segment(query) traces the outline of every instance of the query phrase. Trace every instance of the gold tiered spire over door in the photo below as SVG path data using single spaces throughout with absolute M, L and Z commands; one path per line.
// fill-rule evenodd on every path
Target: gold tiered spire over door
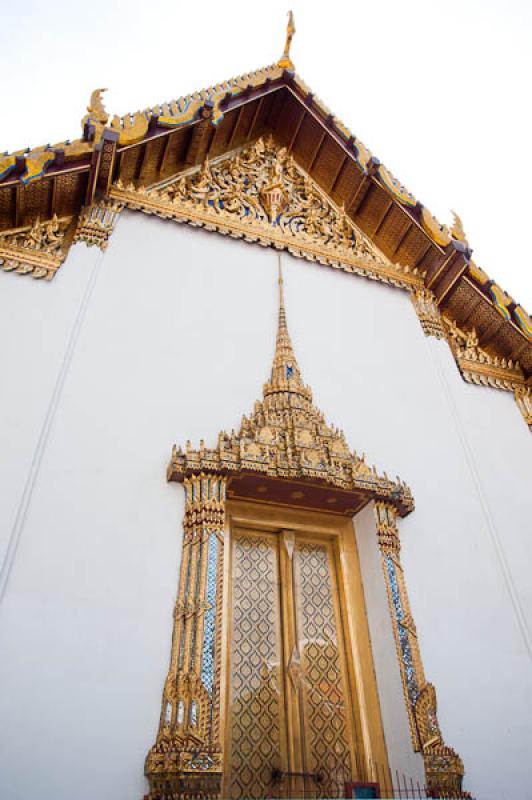
M 168 479 L 179 481 L 199 471 L 220 471 L 230 476 L 229 496 L 255 498 L 258 481 L 264 486 L 264 477 L 282 479 L 267 484 L 267 496 L 262 499 L 294 505 L 293 480 L 302 480 L 309 484 L 300 506 L 336 511 L 351 515 L 367 504 L 369 495 L 393 501 L 402 516 L 413 510 L 413 500 L 408 486 L 399 480 L 393 481 L 367 465 L 364 458 L 350 451 L 343 432 L 327 423 L 322 412 L 314 406 L 311 388 L 303 383 L 288 331 L 284 301 L 284 287 L 279 260 L 279 310 L 277 339 L 270 379 L 264 386 L 262 401 L 256 401 L 252 415 L 243 417 L 239 432 L 219 433 L 217 448 L 210 449 L 201 444 L 200 450 L 193 450 L 189 442 L 184 450 L 174 447 L 168 471 Z
M 279 306 L 278 327 L 275 351 L 270 382 L 264 387 L 264 401 L 268 397 L 278 397 L 287 393 L 291 395 L 296 395 L 307 401 L 307 406 L 312 404 L 312 393 L 309 387 L 304 386 L 292 345 L 287 325 L 284 297 L 284 290 L 281 259 L 280 254 L 278 267 L 279 275 L 278 279 L 279 289 Z M 294 408 L 293 402 L 288 404 L 288 408 Z

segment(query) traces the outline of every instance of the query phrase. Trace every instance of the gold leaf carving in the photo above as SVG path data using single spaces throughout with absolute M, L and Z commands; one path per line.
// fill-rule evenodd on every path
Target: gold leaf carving
M 106 87 L 105 88 L 95 89 L 91 94 L 90 102 L 87 108 L 87 110 L 92 119 L 104 125 L 108 122 L 108 114 L 103 104 L 102 93 L 107 91 Z
M 317 479 L 331 486 L 350 491 L 360 491 L 374 497 L 387 498 L 398 507 L 402 514 L 413 510 L 413 499 L 409 488 L 398 479 L 393 483 L 385 473 L 381 475 L 366 465 L 364 459 L 351 452 L 343 433 L 327 423 L 322 413 L 313 404 L 311 389 L 303 383 L 288 331 L 281 283 L 279 321 L 275 354 L 270 379 L 264 386 L 262 401 L 256 402 L 252 415 L 243 417 L 239 432 L 219 433 L 217 448 L 208 449 L 201 445 L 199 450 L 174 448 L 168 474 L 170 480 L 182 480 L 192 472 L 209 470 L 228 474 L 245 471 L 258 472 L 273 477 L 296 479 Z
M 66 256 L 66 232 L 71 222 L 71 217 L 59 218 L 55 214 L 52 219 L 41 223 L 38 217 L 32 225 L 8 231 L 0 235 L 0 267 L 5 271 L 13 271 L 19 274 L 30 274 L 35 278 L 43 278 L 50 280 L 58 270 Z
M 290 49 L 292 40 L 296 30 L 292 11 L 288 11 L 288 20 L 285 45 L 283 53 L 281 58 L 278 62 L 278 66 L 284 69 L 295 70 L 294 65 L 290 57 Z
M 433 336 L 437 338 L 443 338 L 445 334 L 438 305 L 434 294 L 428 289 L 421 288 L 415 290 L 412 294 L 412 299 L 416 312 L 426 336 Z
M 353 223 L 344 210 L 336 207 L 301 169 L 290 155 L 271 139 L 260 139 L 252 146 L 228 158 L 204 163 L 201 167 L 157 188 L 139 189 L 118 184 L 111 189 L 111 196 L 130 208 L 167 218 L 184 221 L 249 241 L 259 241 L 288 251 L 292 254 L 404 288 L 417 287 L 424 283 L 418 271 L 392 264 Z
M 123 207 L 118 201 L 102 201 L 84 209 L 80 215 L 74 237 L 75 242 L 83 241 L 89 246 L 96 246 L 103 250 L 105 250 L 118 218 L 118 216 Z
M 501 357 L 493 356 L 479 346 L 479 340 L 474 328 L 468 332 L 461 330 L 454 322 L 444 318 L 447 329 L 447 335 L 458 367 L 463 377 L 467 382 L 510 391 L 525 385 L 525 378 L 519 362 Z

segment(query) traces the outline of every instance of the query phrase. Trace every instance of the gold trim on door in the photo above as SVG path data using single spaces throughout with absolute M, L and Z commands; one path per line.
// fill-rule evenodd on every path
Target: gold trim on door
M 264 787 L 270 785 L 272 772 L 284 772 L 287 768 L 286 745 L 287 739 L 284 689 L 282 677 L 283 650 L 278 548 L 277 538 L 272 534 L 237 529 L 232 536 L 232 586 L 231 599 L 232 619 L 230 643 L 230 696 L 228 717 L 227 762 L 228 772 L 224 797 L 264 797 Z
M 227 504 L 225 607 L 222 679 L 226 701 L 222 716 L 225 749 L 223 797 L 343 796 L 345 782 L 373 779 L 377 765 L 380 771 L 388 766 L 352 520 L 338 516 L 274 507 L 251 502 L 232 501 Z

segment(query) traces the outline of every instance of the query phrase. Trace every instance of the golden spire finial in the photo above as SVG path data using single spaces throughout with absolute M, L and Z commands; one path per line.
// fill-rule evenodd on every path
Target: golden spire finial
M 296 31 L 293 14 L 291 10 L 288 13 L 288 21 L 285 45 L 282 57 L 278 62 L 278 66 L 282 68 L 294 71 L 295 67 L 290 57 L 290 48 L 293 37 Z
M 312 398 L 310 390 L 303 384 L 287 327 L 286 314 L 284 302 L 284 288 L 280 253 L 278 255 L 279 314 L 278 319 L 278 327 L 275 351 L 270 380 L 266 387 L 265 395 L 280 392 L 293 392 L 302 395 L 308 399 Z

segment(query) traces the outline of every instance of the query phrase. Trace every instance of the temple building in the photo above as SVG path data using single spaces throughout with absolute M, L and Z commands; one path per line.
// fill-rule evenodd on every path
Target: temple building
M 1 747 L 0 796 L 9 800 L 216 800 L 226 798 L 450 797 L 500 800 L 530 796 L 532 737 L 532 638 L 531 525 L 532 323 L 525 310 L 476 264 L 460 218 L 443 225 L 304 84 L 290 59 L 294 24 L 290 13 L 284 51 L 278 63 L 187 96 L 120 117 L 107 114 L 101 88 L 93 91 L 77 140 L 0 156 L 0 234 L 2 362 L 0 553 L 0 690 Z

